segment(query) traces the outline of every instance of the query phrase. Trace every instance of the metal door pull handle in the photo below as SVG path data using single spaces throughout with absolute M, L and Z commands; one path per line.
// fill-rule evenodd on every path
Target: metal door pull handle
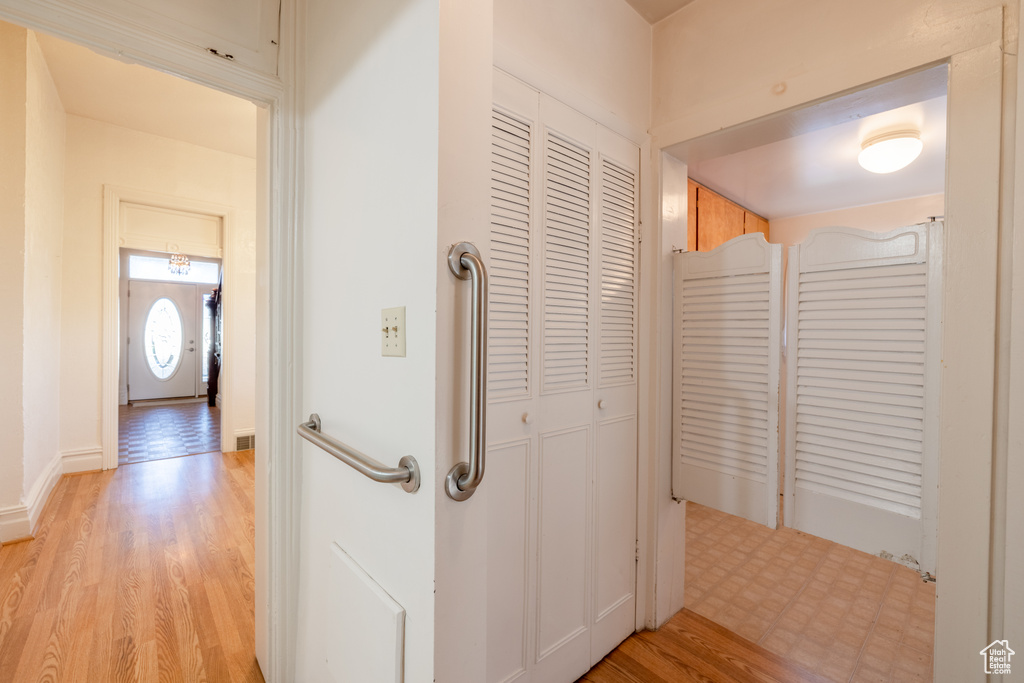
M 312 413 L 308 421 L 299 425 L 297 429 L 298 434 L 370 479 L 383 483 L 400 483 L 405 491 L 412 493 L 419 489 L 420 482 L 420 473 L 417 461 L 410 455 L 402 456 L 397 468 L 390 468 L 343 443 L 323 434 L 321 430 L 321 421 L 317 413 Z
M 483 480 L 485 466 L 486 420 L 486 355 L 487 299 L 488 284 L 486 270 L 478 250 L 467 241 L 452 246 L 448 256 L 449 268 L 456 277 L 463 280 L 471 280 L 472 290 L 470 398 L 469 462 L 458 462 L 447 475 L 445 485 L 446 494 L 455 501 L 464 501 L 471 496 Z

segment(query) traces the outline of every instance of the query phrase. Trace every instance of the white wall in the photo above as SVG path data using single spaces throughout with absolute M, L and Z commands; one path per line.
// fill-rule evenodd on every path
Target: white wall
M 405 682 L 424 683 L 434 681 L 435 496 L 442 495 L 435 475 L 435 444 L 435 417 L 438 239 L 439 13 L 437 0 L 363 0 L 341 3 L 330 0 L 309 0 L 305 25 L 305 142 L 302 272 L 304 323 L 298 338 L 302 349 L 302 419 L 315 410 L 322 419 L 324 432 L 393 467 L 404 454 L 415 456 L 422 469 L 422 488 L 415 494 L 371 481 L 305 441 L 295 455 L 302 461 L 301 525 L 296 681 L 333 680 L 329 661 L 338 632 L 337 616 L 329 612 L 325 598 L 335 587 L 329 572 L 331 545 L 336 543 L 406 610 Z M 381 357 L 381 308 L 406 306 L 407 357 Z
M 651 26 L 623 0 L 494 0 L 494 64 L 533 86 L 636 141 L 647 132 L 650 122 L 651 84 Z
M 864 206 L 776 219 L 770 223 L 770 241 L 788 246 L 802 242 L 812 230 L 823 227 L 849 227 L 876 232 L 884 232 L 897 228 L 927 222 L 932 217 L 944 215 L 944 194 L 938 194 Z
M 0 420 L 0 513 L 0 525 L 5 522 L 4 510 L 19 506 L 24 489 L 22 380 L 23 372 L 23 343 L 22 324 L 24 312 L 25 180 L 26 72 L 27 32 L 21 28 L 0 21 L 0 121 L 0 167 L 0 231 L 0 319 L 6 321 L 0 334 L 0 352 L 4 361 L 0 365 Z
M 753 0 L 694 2 L 654 27 L 653 128 L 656 149 L 679 143 L 944 60 L 950 60 L 948 156 L 947 160 L 943 380 L 940 484 L 958 492 L 939 496 L 938 620 L 936 634 L 936 671 L 953 680 L 982 680 L 976 652 L 1002 631 L 1001 624 L 989 624 L 990 602 L 1002 602 L 1001 586 L 990 584 L 992 518 L 1005 516 L 1005 508 L 991 507 L 993 461 L 999 457 L 994 431 L 994 376 L 1007 368 L 996 369 L 996 292 L 1009 296 L 1009 272 L 996 269 L 998 232 L 1013 206 L 1013 169 L 1017 162 L 1010 141 L 1015 118 L 1012 98 L 1017 79 L 1018 5 L 994 0 L 871 0 L 862 3 L 764 2 Z
M 0 136 L 0 175 L 4 190 L 0 205 L 3 229 L 0 233 L 4 284 L 0 298 L 0 309 L 5 321 L 0 349 L 4 355 L 0 426 L 4 432 L 0 468 L 4 475 L 0 490 L 0 541 L 30 536 L 47 498 L 60 473 L 58 438 L 52 425 L 59 422 L 59 355 L 64 143 L 64 111 L 33 32 L 0 22 L 0 97 L 4 124 Z
M 60 383 L 61 294 L 65 143 L 65 113 L 34 33 L 28 32 L 27 79 L 28 118 L 26 122 L 24 340 L 24 483 L 26 492 L 30 490 L 59 456 L 59 431 L 52 427 L 61 420 Z
M 231 277 L 225 281 L 225 298 L 236 297 L 236 315 L 225 319 L 225 342 L 231 344 L 221 380 L 231 382 L 230 401 L 224 408 L 224 423 L 231 431 L 254 431 L 255 305 L 255 221 L 256 199 L 255 160 L 71 115 L 67 117 L 64 250 L 76 258 L 63 261 L 61 371 L 61 451 L 67 453 L 100 448 L 102 309 L 103 185 L 108 184 L 220 205 L 233 209 L 236 221 L 225 242 L 225 266 Z

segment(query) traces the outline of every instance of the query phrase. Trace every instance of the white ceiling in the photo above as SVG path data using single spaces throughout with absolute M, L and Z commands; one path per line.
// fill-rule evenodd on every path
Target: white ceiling
M 941 193 L 944 189 L 945 165 L 946 97 L 942 96 L 723 156 L 694 162 L 689 167 L 690 177 L 770 220 Z M 906 128 L 919 129 L 924 148 L 919 158 L 902 170 L 883 175 L 867 172 L 856 163 L 862 141 L 877 134 Z
M 252 103 L 161 72 L 102 56 L 86 48 L 43 34 L 36 34 L 66 113 L 105 122 L 250 158 L 256 157 L 256 106 Z
M 653 24 L 676 12 L 683 7 L 694 1 L 692 0 L 626 0 L 648 23 Z

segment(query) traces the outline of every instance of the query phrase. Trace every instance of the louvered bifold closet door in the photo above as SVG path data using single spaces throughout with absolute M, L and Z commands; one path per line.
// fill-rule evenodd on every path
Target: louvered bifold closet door
M 675 255 L 674 330 L 675 419 L 673 483 L 673 496 L 705 505 L 776 528 L 777 523 L 780 330 L 782 315 L 782 290 L 781 245 L 768 244 L 760 233 L 735 238 L 710 252 L 685 252 Z
M 941 234 L 941 224 L 935 223 L 878 234 L 843 228 L 821 229 L 790 251 L 788 327 L 790 343 L 788 354 L 786 520 L 796 528 L 871 553 L 889 552 L 909 563 L 930 564 L 934 553 L 935 412 L 937 392 L 936 371 L 940 269 L 931 267 Z
M 491 277 L 488 376 L 487 479 L 476 496 L 485 496 L 489 544 L 487 562 L 487 683 L 522 683 L 576 680 L 636 629 L 637 352 L 639 164 L 638 146 L 501 71 L 495 70 L 495 104 L 491 116 L 491 233 L 488 268 Z

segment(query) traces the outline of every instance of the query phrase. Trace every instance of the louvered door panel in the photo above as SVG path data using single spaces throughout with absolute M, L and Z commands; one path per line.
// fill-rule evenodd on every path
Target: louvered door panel
M 532 189 L 531 185 L 532 153 L 532 127 L 528 121 L 496 108 L 492 113 L 491 241 L 488 358 L 488 390 L 491 398 L 508 398 L 528 395 L 530 388 L 530 282 Z
M 921 559 L 930 403 L 930 339 L 934 334 L 934 275 L 928 268 L 928 229 L 918 225 L 881 236 L 841 228 L 818 231 L 791 254 L 789 319 L 791 332 L 788 457 L 787 500 L 795 527 L 874 553 L 885 551 Z
M 636 173 L 604 157 L 601 161 L 600 281 L 601 289 L 600 315 L 601 331 L 600 335 L 599 386 L 606 387 L 634 383 L 636 378 L 636 299 L 637 295 L 636 262 L 636 204 L 637 198 Z
M 767 244 L 760 234 L 737 238 L 709 253 L 682 253 L 676 257 L 675 321 L 676 429 L 674 451 L 674 495 L 775 527 L 777 522 L 776 505 L 778 446 L 778 385 L 781 307 L 781 246 Z
M 590 378 L 589 358 L 591 323 L 590 305 L 591 231 L 591 150 L 549 129 L 546 136 L 546 153 L 544 163 L 544 298 L 542 344 L 543 352 L 542 384 L 544 391 L 575 390 L 589 386 Z

